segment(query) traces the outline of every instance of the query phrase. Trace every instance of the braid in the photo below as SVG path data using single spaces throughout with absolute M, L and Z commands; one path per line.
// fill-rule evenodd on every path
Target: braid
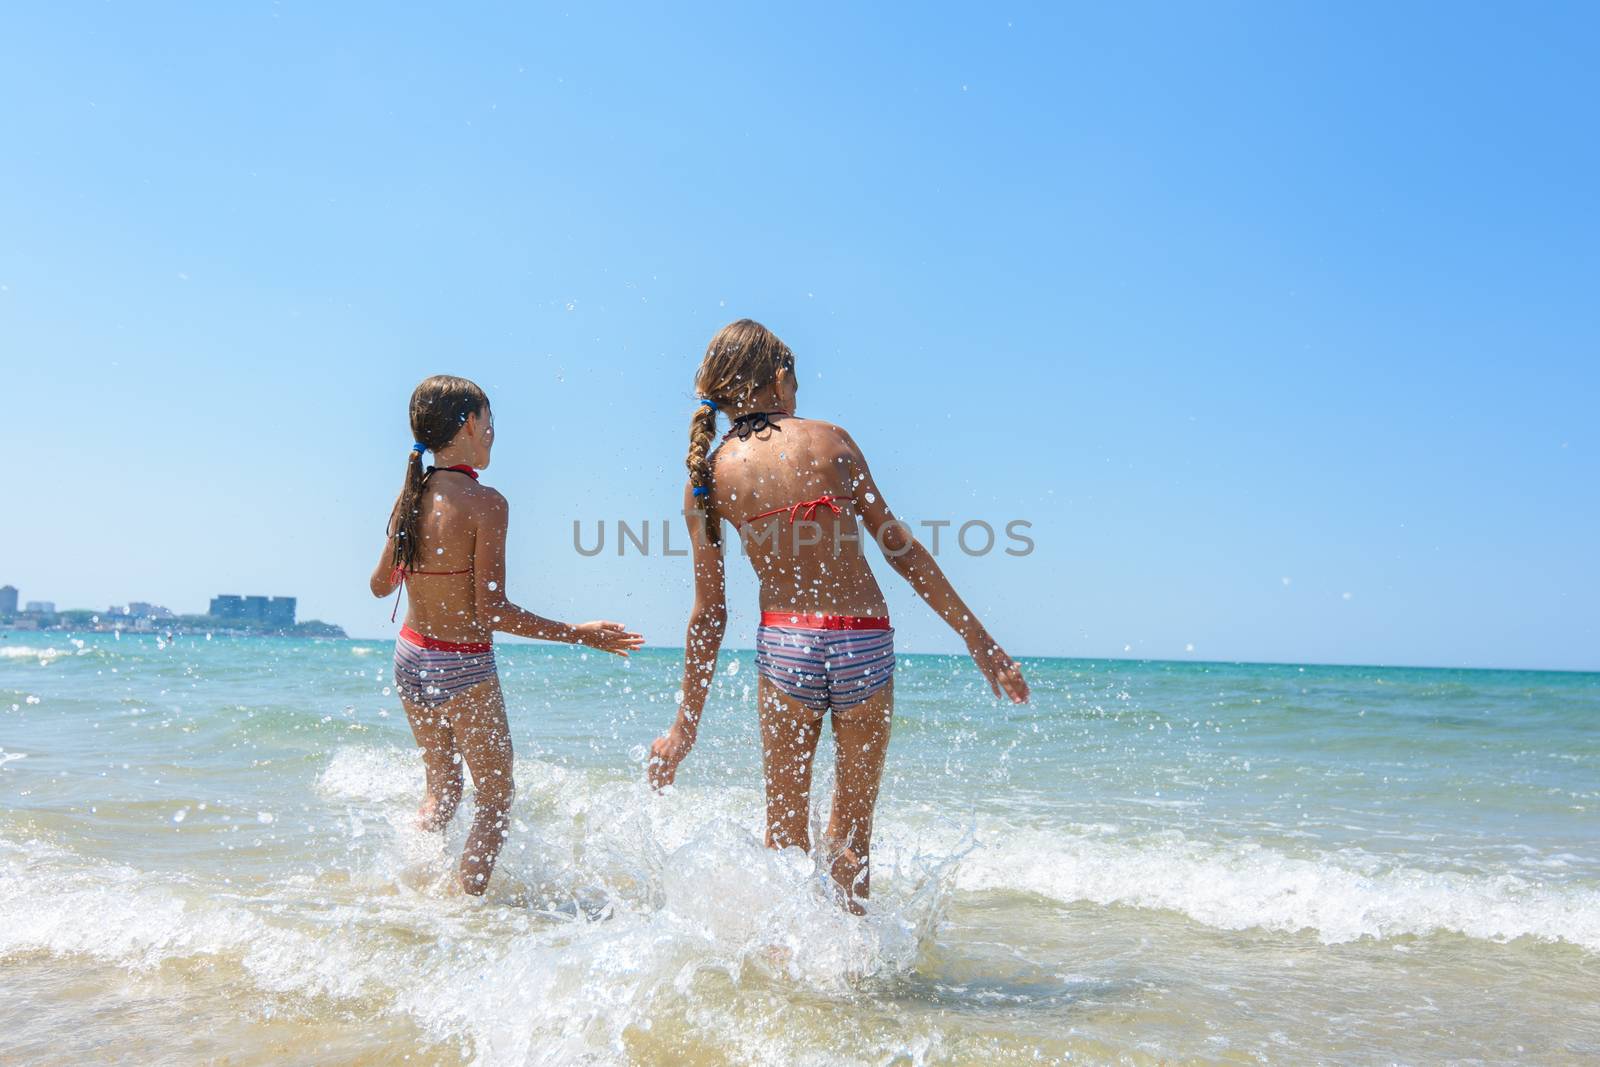
M 754 320 L 740 319 L 722 328 L 711 340 L 696 376 L 696 392 L 699 397 L 727 407 L 741 404 L 774 381 L 781 369 L 793 374 L 794 358 L 789 348 L 772 332 Z M 686 463 L 692 488 L 696 491 L 696 501 L 704 508 L 706 536 L 709 544 L 720 545 L 720 521 L 714 514 L 711 498 L 712 478 L 709 454 L 716 429 L 716 409 L 703 403 L 691 419 L 690 442 Z
M 720 523 L 714 513 L 711 498 L 712 482 L 709 453 L 716 428 L 716 413 L 710 406 L 700 405 L 692 417 L 686 463 L 692 488 L 705 491 L 695 493 L 697 502 L 704 511 L 705 534 L 710 545 L 720 544 Z

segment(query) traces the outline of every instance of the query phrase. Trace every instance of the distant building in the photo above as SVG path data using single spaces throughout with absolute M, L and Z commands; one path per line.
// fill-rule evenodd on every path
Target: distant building
M 25 613 L 36 614 L 53 614 L 57 611 L 54 602 L 46 601 L 31 601 L 26 603 L 25 608 Z
M 230 594 L 225 594 L 212 598 L 209 615 L 221 621 L 236 622 L 282 628 L 294 627 L 297 600 L 293 597 L 241 596 Z
M 133 621 L 152 621 L 174 618 L 174 613 L 166 607 L 145 602 L 130 602 L 127 606 L 111 605 L 105 613 L 106 617 L 116 619 L 127 619 Z
M 263 604 L 263 620 L 270 625 L 286 628 L 294 627 L 296 620 L 296 610 L 297 602 L 295 597 L 272 597 Z
M 0 616 L 7 616 L 17 614 L 19 592 L 13 585 L 0 586 Z
M 264 596 L 245 596 L 244 601 L 244 609 L 245 617 L 255 622 L 266 622 L 270 607 L 271 598 Z

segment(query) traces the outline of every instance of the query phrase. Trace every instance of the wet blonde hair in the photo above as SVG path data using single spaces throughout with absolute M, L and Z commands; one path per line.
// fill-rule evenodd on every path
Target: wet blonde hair
M 752 319 L 740 319 L 722 328 L 710 341 L 695 380 L 697 397 L 714 402 L 720 410 L 745 408 L 751 398 L 776 380 L 779 369 L 795 370 L 793 352 L 771 331 Z M 692 415 L 686 464 L 691 484 L 705 513 L 705 534 L 712 545 L 720 542 L 719 522 L 710 508 L 711 474 L 709 455 L 716 432 L 717 409 L 701 404 Z

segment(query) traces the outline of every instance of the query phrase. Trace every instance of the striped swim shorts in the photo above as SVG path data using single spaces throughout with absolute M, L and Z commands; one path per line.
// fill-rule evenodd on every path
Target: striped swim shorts
M 870 699 L 892 680 L 895 666 L 893 631 L 887 618 L 797 614 L 782 612 L 763 612 L 761 625 L 757 629 L 757 671 L 787 696 L 818 713 L 847 711 Z
M 432 708 L 443 704 L 466 690 L 495 676 L 497 668 L 492 643 L 463 644 L 442 641 L 422 635 L 403 626 L 395 647 L 394 672 L 396 688 L 405 700 Z

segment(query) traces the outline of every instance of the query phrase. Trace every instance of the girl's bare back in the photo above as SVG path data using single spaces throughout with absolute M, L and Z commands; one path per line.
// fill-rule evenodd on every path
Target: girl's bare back
M 732 433 L 714 455 L 713 507 L 739 529 L 741 551 L 748 557 L 760 583 L 761 610 L 872 616 L 886 614 L 885 599 L 862 550 L 872 535 L 864 530 L 856 497 L 866 482 L 865 467 L 853 443 L 840 427 L 823 421 L 773 414 L 767 427 L 742 438 Z
M 414 629 L 448 641 L 467 642 L 490 640 L 494 626 L 492 620 L 478 618 L 474 567 L 480 522 L 487 508 L 503 497 L 466 474 L 441 468 L 430 475 L 424 491 L 417 529 L 418 552 L 416 567 L 408 573 L 409 625 Z

